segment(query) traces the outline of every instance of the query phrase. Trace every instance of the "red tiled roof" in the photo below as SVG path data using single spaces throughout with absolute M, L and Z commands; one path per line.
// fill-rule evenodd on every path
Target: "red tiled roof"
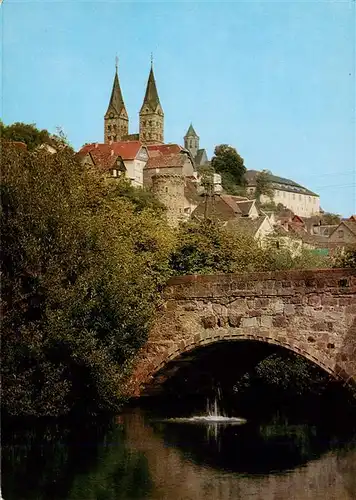
M 183 147 L 177 144 L 155 144 L 151 145 L 146 146 L 149 152 L 150 157 L 152 152 L 153 153 L 158 151 L 164 155 L 168 155 L 180 153 L 186 151 Z
M 27 150 L 27 144 L 23 142 L 19 141 L 15 141 L 7 140 L 3 139 L 3 142 L 7 144 L 9 144 L 13 146 L 18 149 Z
M 159 168 L 180 167 L 184 166 L 187 159 L 187 156 L 183 154 L 172 154 L 168 155 L 160 154 L 156 154 L 152 157 L 150 152 L 150 157 L 146 164 L 145 169 Z
M 99 157 L 116 156 L 120 156 L 124 160 L 130 160 L 135 159 L 143 144 L 139 141 L 121 141 L 119 142 L 113 142 L 110 144 L 104 144 L 94 143 L 83 146 L 79 152 L 80 154 L 89 152 L 91 153 L 94 151 L 95 156 Z M 112 151 L 114 152 L 112 156 Z
M 230 195 L 220 195 L 220 197 L 234 212 L 235 213 L 241 214 L 242 213 L 234 198 L 234 196 Z

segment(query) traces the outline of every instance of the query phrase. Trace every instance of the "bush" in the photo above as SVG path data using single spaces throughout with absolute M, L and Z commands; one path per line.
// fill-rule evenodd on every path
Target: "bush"
M 280 249 L 262 248 L 252 235 L 228 228 L 215 221 L 205 220 L 200 222 L 194 221 L 187 222 L 179 228 L 177 236 L 177 246 L 172 254 L 170 264 L 174 274 L 206 274 L 280 270 L 328 267 L 330 263 L 327 257 L 320 256 L 309 250 L 304 250 L 294 258 L 288 249 Z

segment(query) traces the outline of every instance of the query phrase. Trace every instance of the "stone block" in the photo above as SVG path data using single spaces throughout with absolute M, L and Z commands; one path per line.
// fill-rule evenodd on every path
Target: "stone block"
M 243 298 L 238 298 L 231 302 L 229 306 L 229 310 L 245 312 L 247 309 L 247 301 Z
M 248 318 L 244 317 L 246 318 L 242 318 L 241 322 L 241 326 L 244 327 L 251 328 L 249 327 L 254 327 L 258 326 L 257 318 L 256 317 Z
M 320 322 L 316 322 L 312 325 L 312 329 L 315 331 L 328 331 L 328 327 L 327 322 L 323 321 L 318 321 Z
M 338 298 L 334 296 L 328 295 L 323 295 L 321 298 L 321 304 L 323 305 L 330 306 L 334 306 L 334 307 L 338 305 Z
M 239 327 L 241 324 L 241 320 L 242 316 L 241 315 L 233 314 L 229 314 L 228 317 L 228 323 L 230 327 Z
M 278 314 L 282 314 L 284 310 L 284 302 L 280 299 L 273 299 L 275 300 L 271 300 L 269 308 L 273 313 Z
M 256 298 L 255 301 L 255 307 L 258 308 L 266 308 L 268 307 L 270 302 L 269 298 Z
M 249 318 L 250 317 L 257 317 L 261 316 L 262 312 L 261 310 L 252 310 L 248 311 Z
M 285 304 L 284 309 L 284 315 L 294 315 L 295 313 L 295 306 L 292 304 Z
M 214 315 L 211 315 L 203 317 L 202 316 L 201 320 L 203 327 L 207 329 L 208 328 L 215 328 L 217 324 L 217 319 Z
M 285 327 L 288 325 L 288 321 L 286 317 L 281 315 L 276 316 L 272 317 L 272 325 L 275 327 Z
M 271 327 L 272 325 L 272 318 L 271 316 L 263 315 L 258 318 L 259 324 L 263 327 Z
M 226 316 L 221 316 L 219 317 L 218 318 L 218 325 L 219 327 L 223 327 L 227 326 L 228 322 L 228 317 Z
M 303 303 L 303 299 L 301 294 L 293 296 L 290 299 L 290 303 L 293 304 L 298 305 L 302 305 Z
M 316 294 L 312 294 L 308 296 L 308 303 L 310 306 L 317 307 L 321 306 L 321 296 Z

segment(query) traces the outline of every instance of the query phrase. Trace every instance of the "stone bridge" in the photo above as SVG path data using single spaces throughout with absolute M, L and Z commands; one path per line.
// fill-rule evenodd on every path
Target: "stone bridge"
M 176 277 L 169 281 L 165 290 L 163 300 L 147 342 L 135 359 L 132 373 L 126 389 L 131 396 L 139 396 L 150 392 L 150 387 L 161 383 L 167 378 L 163 372 L 167 365 L 197 348 L 219 342 L 249 340 L 262 342 L 283 347 L 308 359 L 336 378 L 355 388 L 356 384 L 356 269 L 331 269 L 325 270 L 287 271 L 200 276 L 196 275 Z

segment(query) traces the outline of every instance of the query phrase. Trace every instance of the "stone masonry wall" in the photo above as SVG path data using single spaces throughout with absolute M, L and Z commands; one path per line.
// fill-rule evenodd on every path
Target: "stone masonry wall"
M 337 378 L 356 388 L 356 269 L 333 269 L 329 270 L 254 273 L 208 276 L 185 276 L 173 278 L 168 282 L 163 302 L 147 343 L 137 357 L 132 375 L 127 386 L 128 393 L 138 396 L 152 381 L 156 373 L 163 368 L 167 362 L 196 347 L 220 341 L 256 340 L 282 346 L 307 358 Z

